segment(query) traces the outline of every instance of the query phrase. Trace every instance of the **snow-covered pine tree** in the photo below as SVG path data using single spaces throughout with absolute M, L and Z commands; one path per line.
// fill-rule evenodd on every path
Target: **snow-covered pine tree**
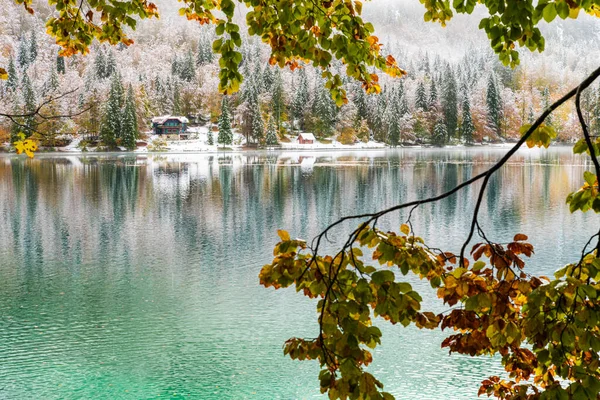
M 195 68 L 195 64 L 193 56 L 190 49 L 184 58 L 180 67 L 179 75 L 181 79 L 187 82 L 191 82 L 195 78 L 196 74 Z
M 549 89 L 547 86 L 543 88 L 542 95 L 542 106 L 543 110 L 545 110 L 550 106 L 551 102 Z M 546 117 L 545 121 L 544 121 L 546 125 L 551 126 L 553 125 L 553 119 L 551 114 Z
M 251 134 L 252 138 L 255 143 L 259 143 L 263 140 L 264 136 L 264 124 L 259 105 L 257 100 L 255 98 L 251 103 L 252 114 L 251 118 L 252 118 Z
M 59 86 L 59 82 L 58 75 L 56 68 L 53 66 L 49 77 L 47 81 L 45 82 L 43 90 L 43 94 L 45 95 L 53 93 L 57 90 Z
M 31 64 L 36 61 L 38 54 L 38 47 L 36 29 L 34 29 L 36 28 L 32 29 L 29 44 L 29 64 Z
M 426 96 L 425 87 L 423 80 L 419 80 L 416 92 L 415 105 L 416 109 L 424 111 L 427 111 L 428 107 Z
M 267 145 L 276 145 L 279 143 L 278 141 L 275 122 L 275 119 L 273 115 L 270 115 L 269 118 L 268 129 L 267 127 L 266 137 L 265 141 Z
M 281 69 L 277 68 L 274 73 L 272 88 L 272 103 L 273 115 L 275 116 L 277 125 L 277 130 L 280 131 L 281 129 L 281 122 L 283 115 L 285 112 L 285 92 L 283 86 L 283 82 L 281 74 Z
M 365 92 L 358 84 L 355 88 L 355 93 L 353 98 L 353 102 L 356 107 L 357 111 L 357 121 L 365 120 L 369 117 L 367 100 Z
M 66 70 L 65 65 L 65 61 L 64 57 L 61 56 L 57 56 L 56 63 L 56 68 L 58 73 L 61 74 L 65 74 Z
M 269 92 L 272 90 L 272 86 L 274 81 L 274 76 L 272 67 L 268 64 L 267 64 L 264 69 L 263 73 L 262 74 L 262 85 L 265 91 Z
M 226 96 L 224 96 L 221 105 L 221 115 L 219 118 L 218 125 L 219 131 L 218 135 L 217 142 L 222 145 L 231 145 L 233 141 L 233 134 L 231 124 L 231 118 L 229 109 L 228 100 Z
M 470 101 L 468 92 L 465 89 L 462 105 L 462 114 L 461 135 L 464 141 L 468 144 L 473 143 L 473 135 L 475 130 L 470 109 Z
M 428 102 L 428 108 L 431 109 L 431 108 L 435 108 L 438 102 L 438 94 L 435 80 L 432 76 L 431 82 L 429 95 Z
M 25 69 L 29 66 L 29 45 L 28 40 L 26 36 L 22 36 L 19 41 L 19 44 L 17 56 L 17 61 L 20 68 Z
M 442 107 L 448 135 L 448 139 L 456 134 L 456 130 L 458 123 L 458 110 L 457 87 L 456 79 L 452 70 L 448 64 L 446 70 L 442 95 Z
M 309 93 L 308 80 L 306 76 L 305 68 L 301 68 L 298 74 L 299 78 L 297 87 L 292 102 L 292 129 L 294 129 L 295 121 L 299 121 L 298 128 L 303 131 L 305 125 L 304 116 L 304 111 L 308 102 L 309 98 Z
M 104 52 L 102 48 L 98 48 L 98 52 L 94 60 L 94 64 L 96 75 L 98 80 L 102 80 L 106 78 L 107 76 L 107 66 L 106 57 Z
M 134 93 L 131 83 L 128 87 L 126 99 L 122 117 L 122 140 L 121 145 L 130 150 L 135 149 L 137 139 L 139 134 L 138 129 L 137 117 Z
M 448 135 L 446 127 L 446 123 L 442 120 L 438 120 L 438 121 L 434 127 L 433 133 L 432 136 L 432 144 L 438 146 L 442 146 L 445 142 Z
M 12 56 L 11 55 L 9 59 L 8 72 L 8 77 L 6 86 L 8 91 L 13 92 L 17 90 L 19 83 L 18 73 Z
M 106 62 L 105 78 L 110 78 L 113 74 L 117 72 L 117 64 L 115 56 L 113 49 L 109 50 L 107 55 Z
M 105 106 L 104 114 L 100 132 L 100 138 L 105 146 L 111 149 L 115 148 L 117 144 L 116 140 L 121 137 L 122 129 L 123 128 L 122 119 L 121 105 L 123 101 L 122 98 L 123 89 L 119 74 L 113 74 L 109 96 Z
M 214 137 L 212 131 L 209 131 L 207 140 L 207 144 L 212 146 L 213 144 L 214 146 Z
M 35 111 L 36 107 L 36 99 L 34 90 L 30 79 L 26 71 L 23 75 L 22 86 L 24 109 L 25 113 L 31 113 Z M 34 132 L 36 128 L 36 123 L 34 114 L 29 116 L 25 117 L 24 122 L 23 132 L 27 138 L 28 137 L 31 136 Z
M 182 106 L 180 90 L 181 92 L 181 86 L 177 80 L 175 80 L 173 87 L 173 100 L 172 104 L 171 113 L 173 115 L 179 115 L 181 114 Z
M 400 138 L 400 128 L 399 119 L 400 117 L 396 115 L 397 116 L 392 116 L 389 125 L 388 140 L 388 144 L 389 142 L 390 146 L 395 147 L 399 144 Z
M 498 88 L 493 73 L 489 74 L 486 96 L 487 107 L 488 115 L 488 123 L 493 132 L 500 137 L 500 108 Z

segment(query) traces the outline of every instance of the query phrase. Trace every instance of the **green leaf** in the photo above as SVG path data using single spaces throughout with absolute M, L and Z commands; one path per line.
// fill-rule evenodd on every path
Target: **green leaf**
M 395 276 L 393 272 L 389 270 L 379 270 L 381 271 L 374 272 L 371 276 L 373 283 L 380 285 L 385 282 L 392 282 L 395 280 Z

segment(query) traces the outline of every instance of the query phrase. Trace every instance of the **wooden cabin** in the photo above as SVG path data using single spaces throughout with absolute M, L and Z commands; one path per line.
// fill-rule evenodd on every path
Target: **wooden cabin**
M 152 126 L 154 134 L 162 136 L 164 135 L 168 139 L 180 139 L 178 140 L 188 139 L 187 126 L 188 128 L 189 121 L 186 117 L 180 116 L 174 116 L 168 115 L 166 116 L 156 117 L 152 119 Z
M 298 136 L 298 143 L 301 144 L 314 144 L 316 141 L 316 139 L 312 133 L 300 133 Z

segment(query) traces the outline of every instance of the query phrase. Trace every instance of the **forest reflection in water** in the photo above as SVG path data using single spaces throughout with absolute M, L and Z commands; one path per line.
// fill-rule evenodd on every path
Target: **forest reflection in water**
M 436 195 L 487 169 L 505 153 L 505 148 L 479 148 L 463 150 L 439 149 L 312 153 L 143 154 L 129 155 L 36 156 L 33 160 L 8 156 L 0 157 L 0 319 L 0 398 L 152 398 L 159 397 L 217 399 L 298 399 L 318 396 L 317 366 L 310 362 L 298 363 L 283 357 L 281 347 L 289 336 L 316 336 L 315 304 L 291 290 L 277 292 L 258 287 L 258 272 L 271 258 L 278 228 L 289 230 L 292 236 L 310 239 L 335 219 L 358 212 L 373 211 L 405 201 Z M 548 274 L 572 258 L 599 224 L 597 215 L 570 214 L 565 203 L 566 194 L 580 186 L 586 159 L 572 154 L 569 148 L 521 151 L 491 181 L 482 211 L 481 224 L 490 238 L 504 243 L 518 232 L 528 234 L 537 251 L 528 267 L 532 273 Z M 474 399 L 479 381 L 499 369 L 496 360 L 449 356 L 438 347 L 445 334 L 384 325 L 384 345 L 376 351 L 372 370 L 399 399 L 440 399 L 440 393 L 452 393 L 455 399 Z M 456 252 L 467 232 L 478 185 L 436 204 L 421 207 L 412 217 L 416 232 L 436 247 Z M 426 307 L 437 310 L 440 306 L 425 284 L 409 279 L 422 292 Z M 394 213 L 380 222 L 380 226 L 397 230 L 407 213 Z M 355 223 L 342 226 L 331 238 L 341 240 Z

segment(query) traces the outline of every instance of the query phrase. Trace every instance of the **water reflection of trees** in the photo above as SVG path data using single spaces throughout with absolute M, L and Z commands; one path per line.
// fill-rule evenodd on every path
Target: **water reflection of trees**
M 222 252 L 229 251 L 227 243 L 234 243 L 236 247 L 261 248 L 272 242 L 275 228 L 286 227 L 298 236 L 309 237 L 335 219 L 358 210 L 371 211 L 411 199 L 428 197 L 445 191 L 482 170 L 501 155 L 503 151 L 483 150 L 467 152 L 402 150 L 395 152 L 332 154 L 284 154 L 278 157 L 273 154 L 181 155 L 117 157 L 80 157 L 76 163 L 60 157 L 40 157 L 33 160 L 6 158 L 0 161 L 0 202 L 3 211 L 0 223 L 0 233 L 15 252 L 15 257 L 31 260 L 31 266 L 38 264 L 47 252 L 83 261 L 89 252 L 104 254 L 106 264 L 116 251 L 121 252 L 132 261 L 138 252 L 152 243 L 173 247 L 166 252 L 198 252 L 198 242 Z M 583 161 L 567 151 L 521 153 L 489 183 L 486 201 L 489 224 L 505 225 L 531 216 L 540 218 L 549 223 L 559 224 L 564 219 L 555 217 L 554 222 L 543 217 L 548 207 L 561 214 L 565 193 L 578 185 Z M 415 218 L 417 229 L 426 235 L 443 237 L 445 231 L 459 231 L 467 226 L 465 218 L 473 204 L 476 188 L 468 188 L 463 192 L 438 204 L 424 207 Z M 398 215 L 385 222 L 395 229 L 406 216 Z

